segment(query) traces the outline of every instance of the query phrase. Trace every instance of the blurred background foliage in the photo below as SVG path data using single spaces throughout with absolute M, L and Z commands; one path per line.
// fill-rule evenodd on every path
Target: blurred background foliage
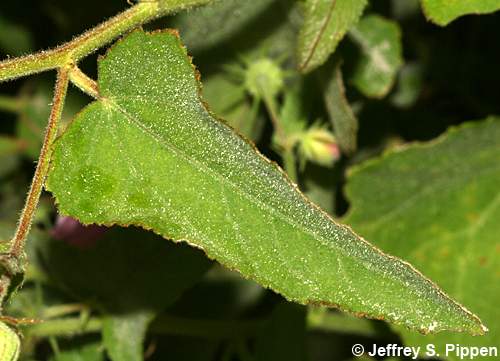
M 500 14 L 463 17 L 442 28 L 427 22 L 415 0 L 372 1 L 365 12 L 390 20 L 403 55 L 386 90 L 374 95 L 360 84 L 361 51 L 354 34 L 346 37 L 328 63 L 305 76 L 296 71 L 295 45 L 302 20 L 300 8 L 292 0 L 220 0 L 214 7 L 190 11 L 146 25 L 147 29 L 177 27 L 202 76 L 204 98 L 212 110 L 248 138 L 269 158 L 282 164 L 280 140 L 274 138 L 270 108 L 276 107 L 283 119 L 292 119 L 291 128 L 303 130 L 331 129 L 329 108 L 325 103 L 325 82 L 334 78 L 343 82 L 346 94 L 328 92 L 326 103 L 336 102 L 346 123 L 345 134 L 352 134 L 352 122 L 359 121 L 359 130 L 349 144 L 342 144 L 344 136 L 337 138 L 343 153 L 323 161 L 305 144 L 298 163 L 298 183 L 308 196 L 335 217 L 341 217 L 350 207 L 343 193 L 345 169 L 390 148 L 410 141 L 434 139 L 452 125 L 500 113 L 499 88 L 500 83 L 498 33 Z M 399 337 L 382 322 L 358 319 L 336 312 L 290 304 L 275 294 L 207 260 L 201 252 L 182 245 L 171 244 L 147 232 L 136 229 L 106 229 L 84 228 L 71 220 L 58 218 L 50 194 L 44 194 L 29 243 L 30 263 L 26 282 L 6 311 L 13 316 L 47 320 L 25 328 L 22 360 L 29 360 L 173 360 L 350 360 L 352 343 L 400 342 Z M 0 84 L 0 232 L 5 240 L 11 235 L 33 172 L 49 111 L 55 74 L 52 72 Z M 129 6 L 125 0 L 98 1 L 27 0 L 0 2 L 0 58 L 13 57 L 58 45 Z M 276 104 L 268 104 L 265 94 L 252 94 L 245 77 L 249 68 L 262 58 L 269 59 L 281 69 L 284 82 L 282 94 L 271 95 Z M 63 120 L 66 124 L 90 100 L 73 88 L 69 93 Z M 82 61 L 81 67 L 89 76 L 96 77 L 96 59 L 104 49 Z M 323 137 L 322 133 L 308 133 L 311 140 Z M 335 133 L 342 131 L 342 124 L 334 124 Z

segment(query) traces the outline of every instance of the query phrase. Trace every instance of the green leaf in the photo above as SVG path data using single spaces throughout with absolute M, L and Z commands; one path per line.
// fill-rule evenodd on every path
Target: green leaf
M 103 343 L 108 353 L 111 360 L 116 361 L 140 361 L 144 359 L 143 354 L 143 344 L 148 325 L 155 315 L 150 312 L 142 312 L 137 312 L 121 315 L 111 316 L 105 317 L 103 321 Z
M 337 141 L 342 151 L 347 154 L 351 154 L 355 152 L 357 147 L 357 143 L 358 121 L 352 110 L 348 101 L 345 95 L 345 91 L 340 60 L 336 60 L 330 74 L 324 77 L 326 84 L 324 84 L 323 96 L 329 117 L 334 130 Z
M 483 333 L 482 325 L 477 317 L 466 311 L 407 263 L 384 254 L 359 237 L 349 228 L 334 221 L 325 213 L 308 201 L 275 165 L 259 154 L 255 149 L 207 111 L 200 97 L 197 78 L 186 52 L 176 35 L 170 32 L 157 32 L 150 35 L 136 30 L 115 46 L 99 64 L 99 88 L 102 96 L 80 113 L 56 144 L 47 187 L 56 197 L 60 212 L 78 218 L 85 223 L 136 225 L 151 229 L 167 238 L 188 243 L 203 250 L 210 257 L 299 303 L 321 303 L 369 317 L 381 318 L 403 324 L 412 329 L 428 332 L 430 326 L 438 324 L 434 331 L 446 329 Z
M 351 26 L 357 22 L 367 4 L 367 0 L 305 0 L 304 7 L 304 22 L 299 35 L 298 44 L 298 58 L 299 68 L 304 72 L 308 72 L 323 64 L 335 50 L 337 46 Z
M 500 191 L 498 186 L 500 182 L 500 118 L 491 118 L 485 122 L 468 124 L 451 130 L 440 139 L 427 143 L 413 145 L 366 163 L 355 170 L 348 179 L 347 193 L 352 205 L 352 209 L 346 221 L 386 250 L 411 261 L 440 284 L 448 293 L 474 310 L 481 316 L 491 331 L 479 339 L 463 335 L 445 333 L 424 338 L 404 331 L 402 336 L 409 345 L 435 343 L 443 356 L 445 343 L 466 345 L 489 346 L 500 344 L 500 312 L 497 304 L 500 294 L 500 264 L 498 235 L 500 231 Z
M 215 1 L 208 5 L 194 10 L 187 13 L 181 13 L 174 19 L 173 26 L 179 30 L 183 40 L 191 51 L 200 51 L 208 48 L 230 39 L 256 20 L 275 0 L 255 0 L 251 1 L 243 0 L 221 0 Z
M 429 20 L 439 25 L 444 26 L 448 24 L 455 19 L 463 15 L 470 14 L 485 14 L 500 10 L 500 0 L 421 0 L 421 4 L 425 15 Z
M 377 15 L 369 15 L 362 18 L 358 25 L 349 31 L 350 36 L 360 47 L 363 55 L 359 60 L 355 68 L 352 80 L 355 86 L 366 96 L 379 98 L 385 96 L 391 88 L 395 80 L 398 71 L 403 63 L 402 56 L 401 31 L 397 23 Z

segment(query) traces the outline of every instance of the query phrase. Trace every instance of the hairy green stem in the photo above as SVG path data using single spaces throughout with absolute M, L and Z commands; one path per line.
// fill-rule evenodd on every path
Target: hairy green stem
M 120 35 L 147 22 L 175 11 L 194 6 L 205 4 L 212 0 L 159 0 L 157 1 L 147 1 L 141 2 L 136 5 L 88 31 L 69 42 L 53 49 L 22 57 L 7 60 L 0 63 L 0 82 L 52 69 L 56 69 L 71 63 L 75 63 L 82 58 L 92 53 L 99 48 L 107 44 Z
M 71 69 L 69 76 L 72 83 L 85 93 L 89 95 L 94 98 L 99 98 L 99 91 L 97 83 L 92 79 L 85 74 L 76 66 Z
M 58 125 L 61 118 L 69 81 L 69 67 L 63 67 L 58 72 L 51 111 L 46 131 L 45 136 L 35 172 L 25 205 L 18 223 L 18 226 L 10 247 L 9 255 L 19 260 L 21 258 L 26 238 L 31 226 L 32 221 L 40 196 L 46 176 L 48 171 L 52 145 L 57 135 Z
M 274 99 L 272 98 L 264 98 L 264 103 L 268 112 L 275 131 L 280 143 L 286 142 L 286 135 L 282 126 L 281 125 L 281 121 L 278 115 L 276 103 Z

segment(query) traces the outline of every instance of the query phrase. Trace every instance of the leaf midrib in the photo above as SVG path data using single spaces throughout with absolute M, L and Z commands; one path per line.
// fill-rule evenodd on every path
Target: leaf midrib
M 160 144 L 166 147 L 178 156 L 182 157 L 196 168 L 198 166 L 214 176 L 220 179 L 226 184 L 230 185 L 236 192 L 247 199 L 250 203 L 254 203 L 264 210 L 277 215 L 291 226 L 295 226 L 311 236 L 329 249 L 339 250 L 342 255 L 346 256 L 341 247 L 337 248 L 333 242 L 328 242 L 324 237 L 317 237 L 302 225 L 294 222 L 280 212 L 264 204 L 258 200 L 252 198 L 247 194 L 243 192 L 234 184 L 219 174 L 196 159 L 191 157 L 174 145 L 168 142 L 162 137 L 156 134 L 151 130 L 144 126 L 138 119 L 128 112 L 115 101 L 107 97 L 109 104 L 128 119 L 130 123 L 134 125 L 143 132 L 148 135 Z M 340 257 L 336 256 L 335 258 L 339 267 L 339 275 L 348 285 L 350 278 L 342 266 L 342 262 Z M 305 280 L 298 275 L 289 267 L 287 262 L 285 262 L 286 267 L 294 276 L 299 282 Z M 359 300 L 361 300 L 359 293 L 355 288 L 351 288 L 351 293 Z M 276 235 L 276 230 L 273 225 L 274 238 L 272 237 L 274 244 Z M 403 282 L 395 278 L 391 277 L 394 281 L 402 283 Z M 261 274 L 257 276 L 253 271 L 254 277 L 262 278 Z M 380 251 L 374 247 L 371 247 L 374 252 Z M 358 263 L 363 264 L 353 257 L 350 257 L 348 253 L 347 256 L 358 261 Z M 252 262 L 247 262 L 253 270 Z M 243 254 L 247 253 L 243 249 Z M 228 217 L 227 211 L 225 216 Z M 208 237 L 204 236 L 205 240 Z
M 251 203 L 268 212 L 277 216 L 294 228 L 297 228 L 320 242 L 329 248 L 336 250 L 345 255 L 341 247 L 336 247 L 335 243 L 317 234 L 312 230 L 304 227 L 302 224 L 295 222 L 284 214 L 257 199 L 251 197 L 246 192 L 242 192 L 238 186 L 234 184 L 211 168 L 205 165 L 197 159 L 190 156 L 179 148 L 167 141 L 162 137 L 146 127 L 138 119 L 128 112 L 115 101 L 107 97 L 110 105 L 127 118 L 131 122 L 128 124 L 133 124 L 138 128 L 157 142 L 163 145 L 178 156 L 183 158 L 188 162 L 196 169 L 197 166 L 205 171 L 209 174 L 227 184 L 238 194 L 245 198 Z M 341 227 L 322 211 L 316 208 L 315 210 L 321 212 L 322 215 L 328 217 L 330 221 L 334 223 L 336 227 Z M 301 194 L 305 201 L 311 206 L 310 202 Z M 261 154 L 257 153 L 259 157 L 263 158 Z M 276 169 L 283 174 L 283 172 L 278 168 Z M 376 251 L 376 248 L 372 246 L 371 248 Z M 206 113 L 209 117 L 211 116 Z M 368 245 L 370 244 L 365 241 Z
M 301 69 L 302 69 L 306 68 L 309 64 L 318 46 L 320 41 L 324 34 L 332 17 L 337 1 L 338 0 L 331 0 L 331 3 L 326 17 L 325 20 L 314 39 L 312 46 L 310 49 L 306 59 L 302 65 L 301 64 Z

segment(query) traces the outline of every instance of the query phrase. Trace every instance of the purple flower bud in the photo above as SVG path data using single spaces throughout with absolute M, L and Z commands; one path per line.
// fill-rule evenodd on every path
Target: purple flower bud
M 82 224 L 77 220 L 73 218 L 65 216 L 59 216 L 58 214 L 54 228 L 50 231 L 51 236 L 58 240 L 64 241 L 72 245 L 83 249 L 92 247 L 98 239 L 102 238 L 105 232 L 108 228 L 104 226 L 94 225 L 90 225 L 86 226 Z

